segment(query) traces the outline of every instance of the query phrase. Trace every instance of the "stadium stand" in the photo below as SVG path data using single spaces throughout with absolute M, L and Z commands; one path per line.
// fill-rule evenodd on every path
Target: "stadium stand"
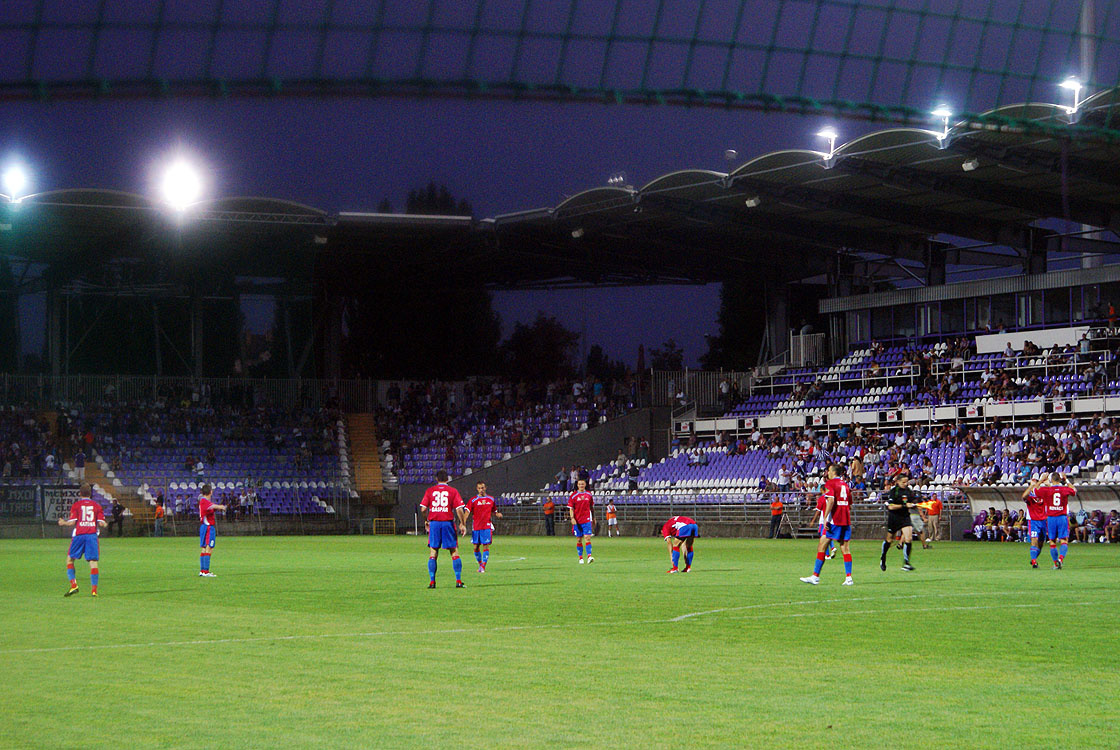
M 605 383 L 593 378 L 544 384 L 516 383 L 483 379 L 468 384 L 463 403 L 458 403 L 455 390 L 442 383 L 415 384 L 404 390 L 390 391 L 388 406 L 378 412 L 377 433 L 385 438 L 392 470 L 401 484 L 427 483 L 437 468 L 444 468 L 453 476 L 460 476 L 604 422 L 634 407 L 636 399 L 632 384 L 619 381 Z

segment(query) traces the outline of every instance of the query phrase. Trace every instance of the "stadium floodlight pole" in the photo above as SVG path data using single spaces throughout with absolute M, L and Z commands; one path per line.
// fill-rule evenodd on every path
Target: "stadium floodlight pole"
M 1062 88 L 1073 92 L 1073 107 L 1066 107 L 1071 122 L 1075 122 L 1079 114 L 1079 109 L 1081 102 L 1080 97 L 1080 93 L 1083 87 L 1082 83 L 1074 76 L 1069 76 L 1058 85 Z
M 826 168 L 831 168 L 835 151 L 835 143 L 839 136 L 836 130 L 832 127 L 828 126 L 819 131 L 816 136 L 827 140 L 829 145 L 829 150 L 825 155 L 824 164 Z
M 29 182 L 27 171 L 23 166 L 17 163 L 10 165 L 4 170 L 2 180 L 4 190 L 13 203 L 18 203 L 20 199 L 25 195 L 25 191 Z
M 932 115 L 941 119 L 943 127 L 941 133 L 937 135 L 940 148 L 946 148 L 949 131 L 949 120 L 953 114 L 947 105 L 940 105 L 931 112 Z

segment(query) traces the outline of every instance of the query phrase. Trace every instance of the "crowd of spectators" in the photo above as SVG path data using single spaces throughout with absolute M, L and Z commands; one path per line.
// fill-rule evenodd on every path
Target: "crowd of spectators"
M 992 506 L 974 517 L 970 537 L 978 541 L 1019 542 L 1029 542 L 1030 536 L 1028 519 L 1025 509 L 1000 510 Z M 1071 542 L 1088 543 L 1120 543 L 1120 511 L 1114 509 L 1107 512 L 1099 509 L 1094 511 L 1079 510 L 1068 514 Z
M 419 382 L 403 386 L 394 382 L 387 390 L 384 406 L 376 411 L 377 433 L 395 473 L 415 449 L 436 450 L 440 459 L 451 465 L 480 446 L 501 446 L 503 451 L 518 452 L 527 446 L 539 445 L 546 437 L 564 436 L 580 429 L 583 425 L 594 426 L 634 407 L 638 400 L 638 381 L 632 377 L 606 382 L 593 377 L 580 379 L 535 383 L 523 381 L 513 382 L 488 378 L 474 378 L 463 383 Z
M 52 427 L 40 413 L 26 406 L 10 406 L 0 409 L 0 478 L 57 477 L 60 471 L 59 445 L 52 435 Z

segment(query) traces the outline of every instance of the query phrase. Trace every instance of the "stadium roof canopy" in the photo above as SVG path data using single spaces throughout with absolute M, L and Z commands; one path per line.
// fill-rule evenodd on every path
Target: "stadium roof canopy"
M 228 274 L 279 276 L 310 268 L 339 288 L 392 283 L 479 283 L 508 288 L 594 284 L 700 283 L 739 278 L 791 281 L 827 274 L 854 273 L 876 283 L 906 278 L 925 283 L 944 282 L 947 271 L 990 270 L 1039 272 L 1062 253 L 1120 254 L 1120 143 L 1073 136 L 1120 114 L 1120 88 L 1088 97 L 1076 113 L 1052 104 L 1018 104 L 987 111 L 982 122 L 960 122 L 945 133 L 909 128 L 885 129 L 841 145 L 831 154 L 802 150 L 777 151 L 752 158 L 729 173 L 687 169 L 660 177 L 641 187 L 599 187 L 570 196 L 557 205 L 484 219 L 366 213 L 328 214 L 315 208 L 269 198 L 227 198 L 195 206 L 180 220 L 141 196 L 102 190 L 61 190 L 0 203 L 0 245 L 7 254 L 47 263 L 121 257 L 167 261 L 212 259 Z M 1024 120 L 1046 126 L 1023 128 Z

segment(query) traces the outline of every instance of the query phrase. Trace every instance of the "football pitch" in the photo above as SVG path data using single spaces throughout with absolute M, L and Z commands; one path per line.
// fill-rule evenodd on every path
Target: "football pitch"
M 914 554 L 915 573 L 901 572 L 901 552 L 892 548 L 886 573 L 878 569 L 878 542 L 854 542 L 855 587 L 843 587 L 840 558 L 827 562 L 820 586 L 802 584 L 815 554 L 811 541 L 699 539 L 693 573 L 667 576 L 668 555 L 661 539 L 595 539 L 595 564 L 578 566 L 571 538 L 497 537 L 487 574 L 478 575 L 470 547 L 463 548 L 465 589 L 456 590 L 450 559 L 441 552 L 437 589 L 428 591 L 425 540 L 412 537 L 221 537 L 213 559 L 214 580 L 198 578 L 197 540 L 103 538 L 99 598 L 89 597 L 88 565 L 77 562 L 80 595 L 64 599 L 66 539 L 0 541 L 0 673 L 5 676 L 0 742 L 3 748 L 121 748 L 740 747 L 1118 747 L 1115 707 L 1120 701 L 1120 547 L 1073 544 L 1064 570 L 1052 571 L 1047 549 L 1033 571 L 1024 544 L 945 543 Z

